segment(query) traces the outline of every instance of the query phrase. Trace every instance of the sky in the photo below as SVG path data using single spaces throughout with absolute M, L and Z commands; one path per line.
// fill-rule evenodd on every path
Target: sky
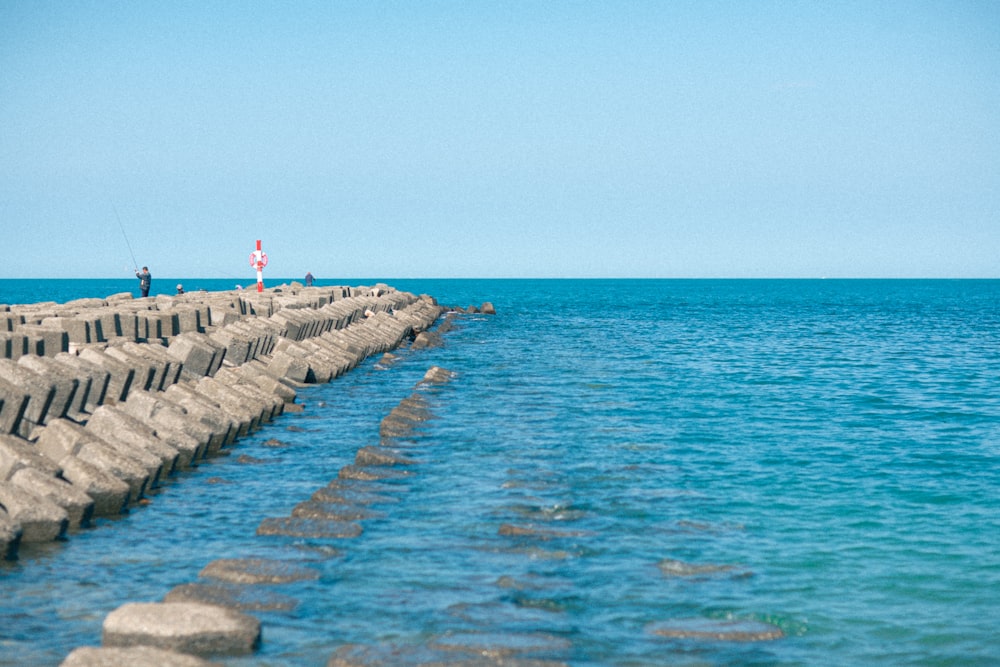
M 225 1 L 0 0 L 0 278 L 130 278 L 137 264 L 160 276 L 255 279 L 248 258 L 259 238 L 270 260 L 263 276 L 331 278 L 643 278 L 1000 277 L 1000 1 L 620 1 Z

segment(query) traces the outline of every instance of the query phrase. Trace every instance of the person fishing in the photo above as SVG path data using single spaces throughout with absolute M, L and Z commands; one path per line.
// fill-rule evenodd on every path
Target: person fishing
M 135 275 L 140 281 L 140 285 L 141 297 L 148 297 L 151 284 L 151 276 L 148 267 L 144 266 L 141 272 L 137 271 Z

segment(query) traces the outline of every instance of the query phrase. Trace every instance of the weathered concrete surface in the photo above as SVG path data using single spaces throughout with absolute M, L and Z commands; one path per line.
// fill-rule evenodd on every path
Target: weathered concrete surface
M 60 667 L 222 667 L 221 663 L 214 662 L 192 655 L 146 646 L 137 646 L 128 648 L 100 647 L 81 647 L 74 650 L 60 663 Z
M 148 646 L 202 656 L 250 654 L 258 647 L 261 637 L 261 625 L 256 618 L 222 607 L 206 604 L 185 602 L 181 603 L 128 603 L 111 612 L 103 622 L 102 645 L 110 647 Z
M 64 510 L 67 516 L 69 529 L 76 529 L 88 524 L 94 512 L 95 502 L 90 496 L 78 487 L 54 475 L 48 475 L 36 468 L 22 468 L 13 474 L 10 479 L 13 484 L 50 501 Z
M 68 471 L 72 459 L 77 459 L 93 465 L 112 476 L 125 482 L 130 488 L 130 503 L 137 502 L 143 495 L 150 481 L 150 473 L 143 463 L 134 458 L 122 453 L 106 442 L 88 432 L 80 425 L 64 420 L 57 420 L 42 432 L 37 443 L 38 451 Z
M 22 532 L 21 539 L 22 543 L 41 542 L 48 542 L 63 536 L 69 525 L 69 519 L 65 510 L 46 498 L 30 490 L 8 481 L 0 483 L 0 504 L 11 518 L 20 525 Z

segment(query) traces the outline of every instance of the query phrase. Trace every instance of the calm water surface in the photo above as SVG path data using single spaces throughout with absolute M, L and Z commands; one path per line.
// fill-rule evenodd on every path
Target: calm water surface
M 215 558 L 256 557 L 286 560 L 316 569 L 319 579 L 268 588 L 297 602 L 292 611 L 254 612 L 263 622 L 263 646 L 257 655 L 224 661 L 230 665 L 321 665 L 345 643 L 404 654 L 419 646 L 481 643 L 531 649 L 526 655 L 578 665 L 1000 665 L 1000 281 L 397 281 L 389 284 L 460 306 L 491 300 L 499 314 L 463 317 L 442 348 L 406 353 L 388 369 L 372 360 L 339 380 L 299 392 L 305 408 L 238 442 L 232 453 L 175 478 L 142 507 L 0 567 L 0 665 L 56 665 L 76 645 L 99 645 L 103 617 L 124 602 L 159 600 L 175 586 L 196 582 L 201 569 Z M 419 389 L 435 416 L 415 437 L 394 443 L 418 462 L 410 479 L 385 483 L 362 536 L 351 540 L 298 540 L 254 535 L 261 518 L 282 516 L 334 478 L 361 446 L 379 444 L 378 424 L 433 364 L 457 373 L 449 385 Z M 0 281 L 0 303 L 67 299 L 134 290 L 132 281 L 51 281 L 46 294 L 16 298 L 25 281 Z M 730 621 L 779 627 L 785 638 L 746 644 L 659 636 L 655 630 L 713 626 Z M 536 536 L 510 535 L 510 526 L 535 529 Z

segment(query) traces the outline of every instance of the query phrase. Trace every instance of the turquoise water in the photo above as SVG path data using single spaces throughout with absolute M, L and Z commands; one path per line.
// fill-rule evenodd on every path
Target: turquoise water
M 385 664 L 404 664 L 414 647 L 455 643 L 537 647 L 527 655 L 579 665 L 1000 665 L 1000 281 L 443 281 L 389 280 L 397 288 L 436 295 L 443 304 L 494 302 L 497 316 L 464 316 L 441 348 L 408 353 L 388 369 L 372 360 L 339 380 L 300 392 L 304 413 L 287 415 L 237 444 L 233 453 L 176 478 L 142 507 L 0 568 L 0 665 L 56 665 L 74 645 L 99 645 L 103 616 L 124 602 L 160 600 L 172 587 L 197 581 L 200 569 L 216 558 L 257 557 L 291 560 L 316 569 L 320 578 L 272 588 L 298 601 L 292 611 L 253 612 L 263 621 L 263 647 L 254 657 L 227 660 L 229 665 L 322 665 L 340 645 L 355 644 L 398 656 Z M 297 540 L 254 535 L 263 517 L 282 516 L 336 476 L 360 447 L 379 443 L 379 422 L 435 363 L 458 374 L 450 384 L 421 390 L 435 416 L 414 438 L 395 443 L 419 462 L 411 478 L 384 484 L 362 537 L 350 540 Z M 784 638 L 747 643 L 659 636 L 656 629 L 713 626 L 725 621 L 780 627 Z M 129 290 L 135 281 L 95 281 L 87 294 L 25 298 L 60 300 Z M 0 281 L 0 302 L 12 300 L 16 281 Z M 535 536 L 504 535 L 504 525 L 533 528 Z

